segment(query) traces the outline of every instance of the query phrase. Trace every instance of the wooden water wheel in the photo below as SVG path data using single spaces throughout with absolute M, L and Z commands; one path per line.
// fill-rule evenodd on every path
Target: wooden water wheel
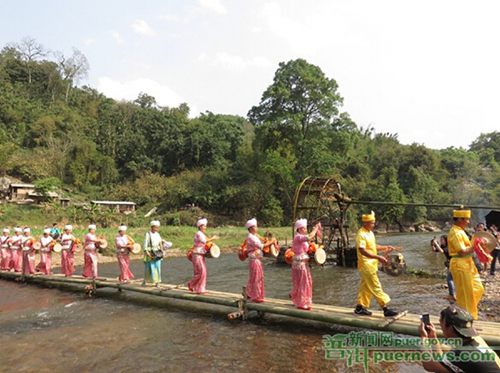
M 295 192 L 293 204 L 293 221 L 300 218 L 307 218 L 309 227 L 311 227 L 320 221 L 323 228 L 322 236 L 319 243 L 323 245 L 327 253 L 337 253 L 337 259 L 342 259 L 342 263 L 337 263 L 345 266 L 345 258 L 344 251 L 349 248 L 348 228 L 346 224 L 346 213 L 350 199 L 342 193 L 341 185 L 334 178 L 329 178 L 307 177 L 300 183 Z

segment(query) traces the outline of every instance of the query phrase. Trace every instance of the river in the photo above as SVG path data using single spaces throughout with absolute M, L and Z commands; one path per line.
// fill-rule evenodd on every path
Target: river
M 325 360 L 321 336 L 346 330 L 334 328 L 325 330 L 305 323 L 293 324 L 283 318 L 273 317 L 247 322 L 230 322 L 225 318 L 226 309 L 203 306 L 192 306 L 180 301 L 151 299 L 145 296 L 106 290 L 98 290 L 104 295 L 89 299 L 79 293 L 0 281 L 0 363 L 3 371 L 36 372 L 251 372 L 340 372 L 348 370 L 343 360 Z M 392 277 L 380 272 L 380 278 L 384 289 L 392 298 L 391 306 L 399 310 L 408 310 L 415 313 L 438 313 L 446 304 L 447 290 L 442 287 L 446 280 L 409 276 Z M 313 268 L 314 302 L 354 307 L 359 279 L 356 269 L 329 266 Z M 378 237 L 378 243 L 401 246 L 409 267 L 437 272 L 443 271 L 444 256 L 430 252 L 429 244 L 432 234 L 398 234 Z M 240 262 L 234 254 L 208 260 L 208 289 L 240 293 L 248 275 L 246 262 Z M 266 296 L 286 299 L 290 288 L 290 267 L 265 262 Z M 192 272 L 191 263 L 183 258 L 168 258 L 163 265 L 163 281 L 172 284 L 186 283 Z M 418 364 L 386 363 L 378 365 L 370 364 L 370 372 L 422 372 Z M 112 263 L 99 266 L 100 276 L 117 276 L 117 264 Z M 142 277 L 143 265 L 140 261 L 134 261 L 131 268 L 137 277 Z M 360 365 L 347 371 L 364 371 Z

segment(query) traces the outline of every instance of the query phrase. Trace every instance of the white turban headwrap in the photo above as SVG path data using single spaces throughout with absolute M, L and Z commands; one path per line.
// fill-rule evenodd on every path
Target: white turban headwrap
M 19 227 L 15 227 L 14 230 L 16 232 L 22 232 L 22 229 Z
M 253 219 L 248 220 L 245 225 L 246 228 L 248 229 L 252 227 L 257 226 L 257 222 L 256 218 L 251 218 Z
M 156 220 L 154 220 L 150 222 L 150 226 L 153 226 L 160 227 L 160 221 Z
M 207 226 L 206 225 L 208 224 L 208 220 L 205 218 L 201 218 L 203 219 L 199 219 L 196 224 L 198 228 L 199 227 L 203 225 Z
M 295 230 L 299 229 L 300 228 L 307 228 L 307 219 L 298 219 L 295 223 L 294 228 L 295 226 Z
M 91 224 L 88 226 L 88 230 L 96 230 L 96 225 L 95 224 Z
M 3 231 L 3 233 L 8 233 L 11 231 L 7 228 L 4 228 Z
M 127 226 L 123 225 L 122 225 L 118 227 L 118 231 L 125 231 L 127 230 Z
M 31 231 L 29 227 L 27 227 L 23 229 L 23 232 L 28 233 L 32 232 Z
M 73 229 L 72 225 L 65 225 L 64 230 L 67 230 L 72 231 Z
M 45 228 L 43 231 L 43 233 L 48 234 L 50 234 L 51 229 L 49 228 Z

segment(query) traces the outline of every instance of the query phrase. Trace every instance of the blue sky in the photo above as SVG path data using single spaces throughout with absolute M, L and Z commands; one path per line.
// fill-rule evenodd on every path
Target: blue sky
M 471 1 L 325 0 L 307 1 L 263 0 L 109 1 L 45 1 L 1 0 L 0 5 L 0 45 L 19 41 L 26 36 L 34 37 L 49 50 L 70 54 L 73 47 L 83 51 L 90 63 L 89 76 L 81 84 L 88 84 L 115 99 L 134 99 L 140 91 L 153 95 L 161 105 L 173 106 L 186 101 L 195 115 L 206 110 L 245 116 L 250 108 L 258 103 L 262 93 L 271 82 L 278 63 L 299 57 L 319 66 L 328 76 L 337 80 L 344 102 L 344 108 L 361 127 L 373 126 L 377 132 L 397 133 L 402 143 L 422 143 L 433 148 L 453 146 L 467 147 L 479 134 L 499 129 L 500 50 L 499 46 L 500 24 L 497 20 L 500 2 L 483 0 Z

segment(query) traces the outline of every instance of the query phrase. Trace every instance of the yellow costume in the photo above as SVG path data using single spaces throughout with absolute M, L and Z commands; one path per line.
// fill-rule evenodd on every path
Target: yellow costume
M 472 254 L 468 254 L 460 257 L 458 253 L 471 247 L 471 244 L 468 237 L 463 229 L 457 225 L 453 225 L 448 234 L 448 243 L 449 253 L 451 257 L 450 265 L 450 269 L 456 289 L 456 301 L 457 305 L 467 310 L 472 315 L 474 319 L 478 319 L 478 305 L 483 294 L 484 290 L 479 274 L 472 258 Z M 463 218 L 470 218 L 470 211 L 468 217 L 463 210 L 458 210 L 454 212 L 454 217 Z
M 360 285 L 358 293 L 358 304 L 365 308 L 369 307 L 373 296 L 382 308 L 390 302 L 390 298 L 383 290 L 378 277 L 378 260 L 366 257 L 359 250 L 360 247 L 364 248 L 369 254 L 377 255 L 377 247 L 375 237 L 372 231 L 368 230 L 363 227 L 358 230 L 356 237 L 356 241 L 358 268 L 360 275 Z M 373 211 L 372 214 L 362 215 L 362 222 L 372 221 L 376 221 Z

